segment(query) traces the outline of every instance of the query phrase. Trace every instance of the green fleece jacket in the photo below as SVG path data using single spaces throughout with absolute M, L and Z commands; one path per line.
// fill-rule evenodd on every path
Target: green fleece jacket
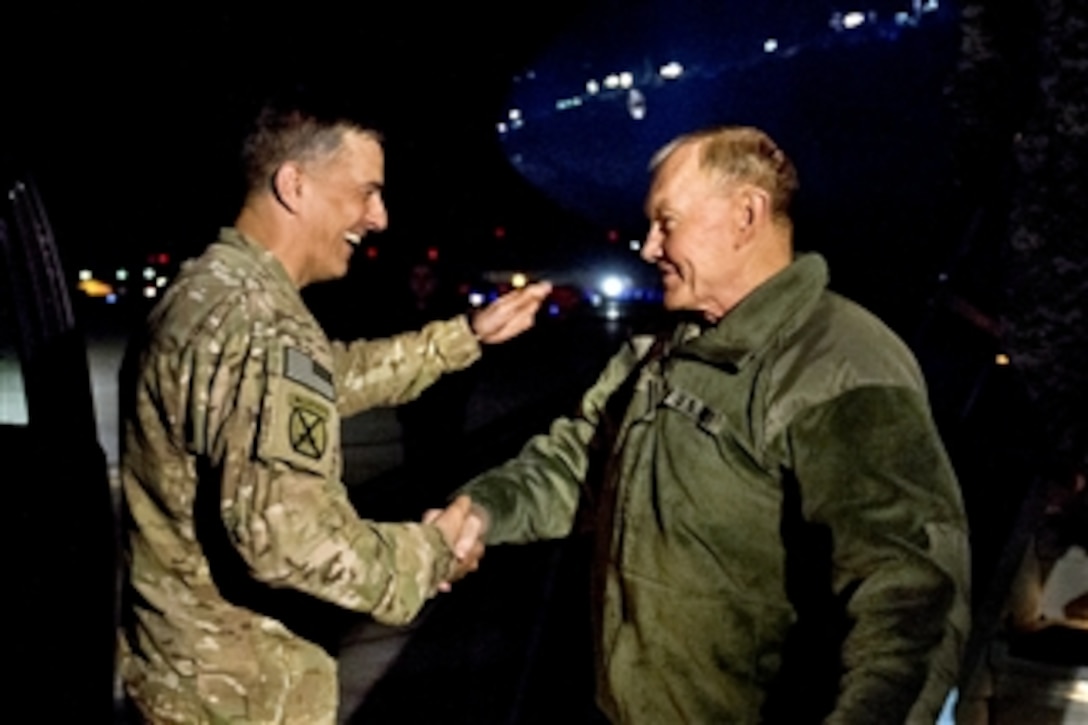
M 907 347 L 871 313 L 826 290 L 827 266 L 818 255 L 805 255 L 754 291 L 713 328 L 681 323 L 669 336 L 634 339 L 611 360 L 573 418 L 556 420 L 547 434 L 532 438 L 518 457 L 478 477 L 462 489 L 490 513 L 489 544 L 566 536 L 581 510 L 595 527 L 593 598 L 599 703 L 613 721 L 627 723 L 809 722 L 858 723 L 932 722 L 955 678 L 967 626 L 968 547 L 965 516 L 957 482 L 931 417 L 921 372 Z

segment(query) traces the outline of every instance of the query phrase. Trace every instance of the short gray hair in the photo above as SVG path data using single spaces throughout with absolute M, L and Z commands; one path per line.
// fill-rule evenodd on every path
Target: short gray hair
M 793 163 L 771 138 L 759 128 L 742 126 L 720 126 L 684 134 L 672 140 L 653 155 L 649 168 L 655 173 L 671 154 L 681 147 L 690 144 L 699 144 L 699 167 L 724 182 L 739 182 L 751 184 L 766 191 L 770 195 L 772 212 L 776 217 L 788 219 L 791 202 L 798 187 L 797 173 Z

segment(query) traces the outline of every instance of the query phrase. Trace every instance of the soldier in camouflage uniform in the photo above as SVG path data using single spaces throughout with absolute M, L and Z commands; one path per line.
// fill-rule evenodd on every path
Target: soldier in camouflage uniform
M 123 436 L 121 466 L 126 564 L 120 647 L 120 671 L 134 709 L 148 722 L 332 723 L 337 709 L 336 666 L 329 654 L 280 615 L 285 591 L 371 614 L 381 623 L 409 622 L 432 595 L 476 565 L 466 498 L 460 510 L 425 523 L 386 524 L 360 520 L 348 500 L 341 479 L 340 416 L 412 399 L 444 372 L 464 368 L 480 356 L 480 342 L 499 343 L 528 328 L 548 288 L 542 285 L 512 293 L 468 319 L 463 316 L 386 340 L 331 344 L 300 298 L 301 286 L 344 275 L 353 249 L 368 232 L 384 229 L 387 219 L 381 195 L 384 172 L 382 149 L 376 134 L 342 121 L 326 121 L 298 112 L 265 112 L 245 146 L 250 191 L 234 228 L 225 229 L 201 257 L 188 263 L 149 318 L 145 341 L 132 347 L 123 371 Z

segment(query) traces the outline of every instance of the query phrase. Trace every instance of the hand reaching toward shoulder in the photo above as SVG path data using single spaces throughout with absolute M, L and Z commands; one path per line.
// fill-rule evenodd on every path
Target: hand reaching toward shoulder
M 551 293 L 552 285 L 548 282 L 539 282 L 504 294 L 486 307 L 473 313 L 471 319 L 471 326 L 481 344 L 495 344 L 504 342 L 527 330 L 533 325 L 537 311 L 543 301 Z
M 482 508 L 473 505 L 471 499 L 465 495 L 460 495 L 445 509 L 431 509 L 424 513 L 422 523 L 435 525 L 452 551 L 456 562 L 447 580 L 438 586 L 439 591 L 449 591 L 453 582 L 462 578 L 467 574 L 477 569 L 485 550 L 484 540 L 487 529 L 487 514 Z

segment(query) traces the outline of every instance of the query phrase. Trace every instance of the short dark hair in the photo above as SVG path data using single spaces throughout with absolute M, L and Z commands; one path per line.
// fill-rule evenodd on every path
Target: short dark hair
M 308 163 L 328 158 L 341 147 L 345 133 L 352 131 L 369 135 L 380 143 L 381 135 L 377 130 L 347 116 L 293 103 L 268 102 L 260 110 L 242 143 L 241 156 L 247 194 L 267 189 L 272 176 L 283 163 L 290 160 Z
M 769 193 L 773 215 L 788 220 L 792 199 L 798 188 L 797 172 L 793 163 L 767 133 L 757 128 L 742 126 L 720 126 L 697 131 L 679 136 L 659 150 L 651 160 L 650 169 L 654 172 L 679 147 L 692 143 L 699 144 L 699 165 L 703 170 L 725 182 L 744 182 L 760 188 Z

